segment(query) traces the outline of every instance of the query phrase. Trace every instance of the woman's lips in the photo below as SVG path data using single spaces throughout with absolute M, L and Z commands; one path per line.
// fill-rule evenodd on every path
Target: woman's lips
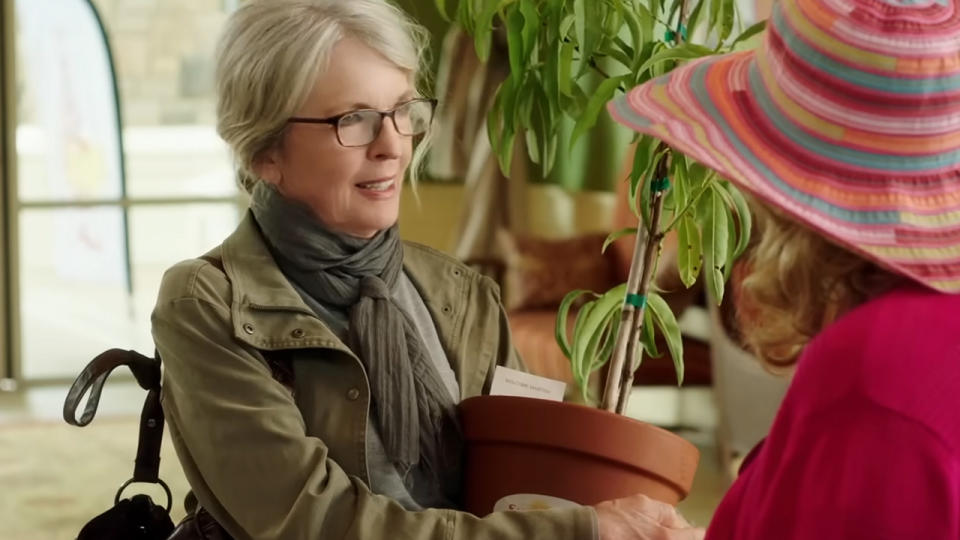
M 377 180 L 357 184 L 357 187 L 365 190 L 378 191 L 385 191 L 393 187 L 395 183 L 394 178 L 389 178 L 385 179 Z
M 388 178 L 359 183 L 356 186 L 364 196 L 373 199 L 388 199 L 393 197 L 397 191 L 397 180 L 393 177 Z

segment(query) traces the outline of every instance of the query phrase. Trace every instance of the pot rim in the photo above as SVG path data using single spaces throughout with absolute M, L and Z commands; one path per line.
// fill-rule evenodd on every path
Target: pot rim
M 699 451 L 695 445 L 666 429 L 612 412 L 578 404 L 511 396 L 475 396 L 462 401 L 459 407 L 465 438 L 468 442 L 484 444 L 511 444 L 554 448 L 616 462 L 662 479 L 678 488 L 685 494 L 690 491 L 699 459 Z M 538 425 L 576 425 L 576 437 L 569 436 L 570 429 L 538 429 Z M 478 423 L 474 420 L 491 415 L 511 421 Z M 637 448 L 649 448 L 660 447 L 657 451 L 636 451 Z

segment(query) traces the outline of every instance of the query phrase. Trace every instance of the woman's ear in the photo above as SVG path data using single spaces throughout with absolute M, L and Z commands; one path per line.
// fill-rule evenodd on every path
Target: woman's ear
M 280 152 L 275 148 L 268 148 L 260 153 L 254 160 L 253 164 L 253 169 L 259 178 L 275 186 L 279 186 L 282 182 L 283 178 L 280 156 Z

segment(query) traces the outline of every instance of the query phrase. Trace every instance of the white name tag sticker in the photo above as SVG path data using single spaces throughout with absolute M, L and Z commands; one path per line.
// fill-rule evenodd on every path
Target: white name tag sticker
M 501 366 L 496 366 L 490 393 L 492 395 L 522 397 L 544 399 L 558 402 L 563 400 L 566 383 Z

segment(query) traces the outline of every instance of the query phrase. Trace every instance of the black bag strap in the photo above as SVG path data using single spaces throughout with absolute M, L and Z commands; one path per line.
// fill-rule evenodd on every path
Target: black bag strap
M 167 512 L 171 508 L 172 496 L 168 487 L 159 477 L 160 454 L 164 423 L 164 416 L 160 402 L 161 366 L 159 357 L 151 358 L 131 350 L 111 349 L 95 357 L 78 376 L 69 390 L 64 404 L 63 417 L 67 423 L 80 427 L 88 425 L 95 416 L 104 384 L 112 371 L 117 367 L 126 366 L 130 369 L 139 385 L 148 392 L 141 414 L 138 446 L 133 477 L 122 485 L 116 494 L 115 502 L 119 502 L 123 490 L 134 482 L 161 484 L 167 496 Z M 76 414 L 83 397 L 89 389 L 90 394 L 82 415 L 78 420 Z

